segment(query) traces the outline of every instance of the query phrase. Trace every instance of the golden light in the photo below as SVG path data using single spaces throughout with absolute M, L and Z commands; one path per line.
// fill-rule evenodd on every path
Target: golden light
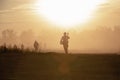
M 35 12 L 41 15 L 47 20 L 51 23 L 58 25 L 62 27 L 70 27 L 75 26 L 75 25 L 84 23 L 88 21 L 92 18 L 92 15 L 97 8 L 98 6 L 99 5 L 103 3 L 105 3 L 106 0 L 38 0 L 34 5 L 36 9 Z

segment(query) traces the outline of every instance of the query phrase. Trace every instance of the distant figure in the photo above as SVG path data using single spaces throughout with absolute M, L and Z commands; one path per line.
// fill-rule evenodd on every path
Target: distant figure
M 69 35 L 68 37 L 69 33 L 64 32 L 64 33 L 60 41 L 60 44 L 63 45 L 64 50 L 67 55 L 68 53 L 68 39 L 70 39 Z
M 35 51 L 38 51 L 39 47 L 39 43 L 36 41 L 35 40 L 34 45 Z

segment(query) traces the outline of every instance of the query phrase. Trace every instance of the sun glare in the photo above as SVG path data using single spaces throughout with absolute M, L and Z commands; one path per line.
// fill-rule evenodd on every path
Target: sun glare
M 84 23 L 88 21 L 92 18 L 92 15 L 97 8 L 97 6 L 103 3 L 105 3 L 106 0 L 38 0 L 35 4 L 36 11 L 35 9 L 35 11 L 36 13 L 41 15 L 42 16 L 48 21 L 53 24 L 60 25 L 58 26 L 65 27 L 69 27 Z

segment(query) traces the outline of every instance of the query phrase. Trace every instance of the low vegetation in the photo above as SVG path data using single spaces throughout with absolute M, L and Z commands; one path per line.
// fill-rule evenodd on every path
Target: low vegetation
M 1 53 L 0 56 L 0 80 L 120 80 L 120 55 L 112 54 L 61 54 L 51 52 L 47 53 L 35 54 L 36 53 L 41 53 L 39 52 L 34 52 L 27 50 L 21 51 L 23 50 L 17 49 L 9 49 L 2 51 L 5 53 Z M 22 54 L 23 53 L 25 54 Z

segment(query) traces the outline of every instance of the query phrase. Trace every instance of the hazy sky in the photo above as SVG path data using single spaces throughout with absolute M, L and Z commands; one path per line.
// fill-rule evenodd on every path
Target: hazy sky
M 11 22 L 16 22 L 14 21 L 18 22 L 31 21 L 36 21 L 35 19 L 39 16 L 36 16 L 32 10 L 37 9 L 32 6 L 35 1 L 36 0 L 0 0 L 0 23 Z M 120 20 L 120 4 L 119 6 L 120 0 L 107 0 L 107 3 L 104 4 L 99 6 L 99 8 L 94 15 L 96 19 L 95 18 L 95 22 L 102 22 L 98 24 L 100 24 L 103 23 L 107 25 L 108 23 L 110 24 L 114 24 L 112 25 L 116 24 L 116 25 L 120 24 L 119 22 Z M 102 21 L 99 21 L 100 20 Z
M 47 34 L 45 33 L 52 34 L 50 35 L 47 35 L 43 37 L 50 36 L 51 36 L 50 38 L 46 38 L 49 39 L 52 37 L 53 37 L 57 37 L 53 39 L 58 41 L 52 41 L 53 43 L 55 42 L 55 45 L 51 47 L 55 47 L 56 44 L 58 44 L 59 40 L 60 37 L 65 30 L 63 29 L 58 28 L 53 26 L 54 25 L 50 25 L 43 20 L 45 19 L 41 16 L 36 15 L 35 11 L 34 10 L 38 9 L 37 8 L 33 6 L 33 2 L 34 3 L 38 0 L 0 0 L 0 30 L 3 30 L 5 28 L 12 28 L 18 31 L 25 30 L 29 29 L 28 28 L 32 29 L 36 31 L 36 33 Z M 98 8 L 95 13 L 91 16 L 95 16 L 87 23 L 89 24 L 84 24 L 90 28 L 92 28 L 91 26 L 95 27 L 104 26 L 108 26 L 112 27 L 116 25 L 120 25 L 120 0 L 107 0 L 107 3 L 101 4 L 103 5 L 98 5 Z M 75 33 L 79 33 L 75 36 L 73 34 L 70 36 L 74 36 L 74 39 L 76 39 L 79 35 L 80 30 L 81 28 L 77 27 L 79 28 L 72 28 L 71 32 Z M 77 43 L 75 44 L 74 45 L 74 49 L 77 47 L 75 47 Z M 50 43 L 52 43 L 49 40 L 47 41 Z M 56 34 L 58 35 L 52 36 L 51 35 L 53 35 Z M 81 24 L 82 25 L 77 25 L 79 26 L 83 25 Z M 75 43 L 75 40 L 73 40 L 74 41 Z
M 36 13 L 32 11 L 35 9 L 37 9 L 32 6 L 35 1 L 36 0 L 0 0 L 0 23 L 15 22 L 23 22 L 27 21 L 27 22 L 31 21 L 36 22 L 36 18 L 38 18 L 38 16 L 33 13 Z M 107 3 L 103 4 L 104 5 L 99 5 L 99 9 L 95 12 L 93 16 L 95 16 L 95 20 L 94 18 L 93 21 L 96 20 L 94 21 L 98 24 L 113 25 L 119 25 L 120 23 L 119 24 L 120 18 L 120 4 L 119 6 L 120 0 L 107 0 Z M 40 21 L 40 17 L 39 15 L 39 19 Z

